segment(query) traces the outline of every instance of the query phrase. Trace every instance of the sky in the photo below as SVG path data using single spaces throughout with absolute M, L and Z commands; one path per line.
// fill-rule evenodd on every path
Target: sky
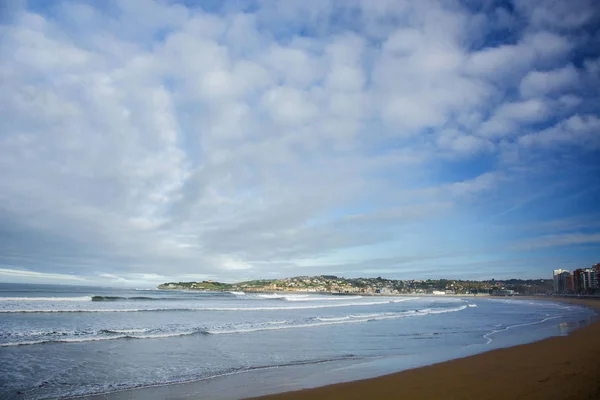
M 550 278 L 554 268 L 574 269 L 600 262 L 600 9 L 593 0 L 433 1 L 374 0 L 198 1 L 69 1 L 13 0 L 0 5 L 0 281 L 151 287 L 166 281 L 218 280 L 228 282 L 321 274 L 408 279 L 448 278 L 453 279 Z

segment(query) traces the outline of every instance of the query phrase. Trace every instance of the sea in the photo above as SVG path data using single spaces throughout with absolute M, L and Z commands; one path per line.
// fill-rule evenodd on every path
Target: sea
M 370 377 L 569 333 L 573 329 L 588 324 L 597 314 L 581 306 L 544 301 L 474 297 L 371 296 L 291 293 L 208 292 L 13 284 L 0 284 L 0 399 L 62 399 L 66 398 L 115 399 L 188 398 L 234 399 Z

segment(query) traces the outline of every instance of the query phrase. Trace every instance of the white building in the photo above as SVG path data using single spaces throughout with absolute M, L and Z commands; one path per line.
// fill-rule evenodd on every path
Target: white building
M 570 271 L 561 269 L 553 270 L 553 275 L 554 293 L 562 294 L 566 293 L 568 288 L 567 281 L 568 277 L 570 277 L 572 273 Z

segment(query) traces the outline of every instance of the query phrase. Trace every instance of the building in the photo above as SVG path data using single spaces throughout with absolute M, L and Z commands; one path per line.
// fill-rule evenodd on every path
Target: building
M 588 268 L 586 273 L 588 274 L 589 288 L 590 289 L 594 290 L 600 288 L 600 283 L 598 275 L 598 271 L 593 269 L 594 268 Z
M 583 269 L 581 268 L 574 271 L 573 276 L 574 286 L 575 292 L 583 294 L 592 292 L 598 288 L 598 276 L 597 271 L 592 268 L 587 268 Z
M 566 282 L 565 280 L 566 286 L 566 292 L 569 293 L 574 293 L 575 291 L 574 280 L 574 276 L 572 273 L 568 273 L 570 274 L 566 277 Z
M 554 293 L 559 294 L 565 294 L 570 292 L 573 288 L 573 274 L 569 271 L 561 269 L 553 270 L 554 288 Z
M 599 263 L 592 266 L 592 270 L 595 271 L 596 281 L 596 288 L 600 288 L 600 263 Z
M 581 293 L 582 288 L 583 286 L 581 280 L 582 282 L 582 275 L 583 269 L 579 268 L 580 269 L 576 269 L 573 273 L 574 289 L 576 293 Z

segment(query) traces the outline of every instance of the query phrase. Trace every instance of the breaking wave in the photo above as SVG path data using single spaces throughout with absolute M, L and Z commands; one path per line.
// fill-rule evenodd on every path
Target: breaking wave
M 287 306 L 270 306 L 248 307 L 175 307 L 171 308 L 167 307 L 157 308 L 112 308 L 108 309 L 80 308 L 24 309 L 1 309 L 0 313 L 54 313 L 67 312 L 69 313 L 100 312 L 104 313 L 109 312 L 154 312 L 177 311 L 265 311 L 292 310 L 331 308 L 358 306 L 369 306 L 396 303 L 412 300 L 415 298 L 403 298 L 401 299 L 360 302 L 347 302 L 309 305 Z
M 99 336 L 101 335 L 78 338 L 59 338 L 36 340 L 12 342 L 4 343 L 0 344 L 0 347 L 8 347 L 29 345 L 57 343 L 78 343 L 122 339 L 156 339 L 183 336 L 187 336 L 197 334 L 209 334 L 203 330 L 196 330 L 194 331 L 162 333 L 143 335 L 126 334 L 107 336 Z
M 104 329 L 100 331 L 101 333 L 116 334 L 132 334 L 143 333 L 148 331 L 148 329 Z
M 160 297 L 159 298 L 155 297 L 138 296 L 132 297 L 109 296 L 91 296 L 91 301 L 99 302 L 100 301 L 143 301 L 167 300 L 179 300 L 181 299 L 176 299 Z
M 363 298 L 362 296 L 356 295 L 330 295 L 322 296 L 324 295 L 306 294 L 287 294 L 269 293 L 264 294 L 252 294 L 248 296 L 260 299 L 272 299 L 288 301 L 343 301 L 354 300 Z
M 563 317 L 563 315 L 556 315 L 558 316 L 549 317 L 542 319 L 538 321 L 531 322 L 507 326 L 501 329 L 494 330 L 483 335 L 486 340 L 486 345 L 491 343 L 494 340 L 490 337 L 498 333 L 508 331 L 515 328 L 540 324 L 545 322 L 551 320 Z
M 89 296 L 83 296 L 79 297 L 0 297 L 0 301 L 18 302 L 61 302 L 72 301 L 77 302 L 90 301 L 91 297 Z
M 235 325 L 187 328 L 182 330 L 170 330 L 139 328 L 118 328 L 103 329 L 96 331 L 37 331 L 20 333 L 19 335 L 5 334 L 0 334 L 0 339 L 8 340 L 8 342 L 0 343 L 0 347 L 18 346 L 53 343 L 78 343 L 104 340 L 127 339 L 156 339 L 200 334 L 205 335 L 236 334 L 275 330 L 309 328 L 345 324 L 364 323 L 374 321 L 402 318 L 461 311 L 468 307 L 462 306 L 453 308 L 412 310 L 396 312 L 368 313 L 351 314 L 337 317 L 312 317 L 296 320 L 278 320 L 233 324 Z
M 437 314 L 462 311 L 468 307 L 466 306 L 452 308 L 428 310 L 419 310 L 390 313 L 366 314 L 365 316 L 357 315 L 341 317 L 333 317 L 331 318 L 319 317 L 311 319 L 319 322 L 302 322 L 290 325 L 272 326 L 253 326 L 247 327 L 241 326 L 237 328 L 219 330 L 209 329 L 205 332 L 209 334 L 231 334 L 248 333 L 262 331 L 303 328 L 306 328 L 354 323 L 360 323 L 383 320 L 394 319 L 416 316 L 423 316 L 431 314 Z

